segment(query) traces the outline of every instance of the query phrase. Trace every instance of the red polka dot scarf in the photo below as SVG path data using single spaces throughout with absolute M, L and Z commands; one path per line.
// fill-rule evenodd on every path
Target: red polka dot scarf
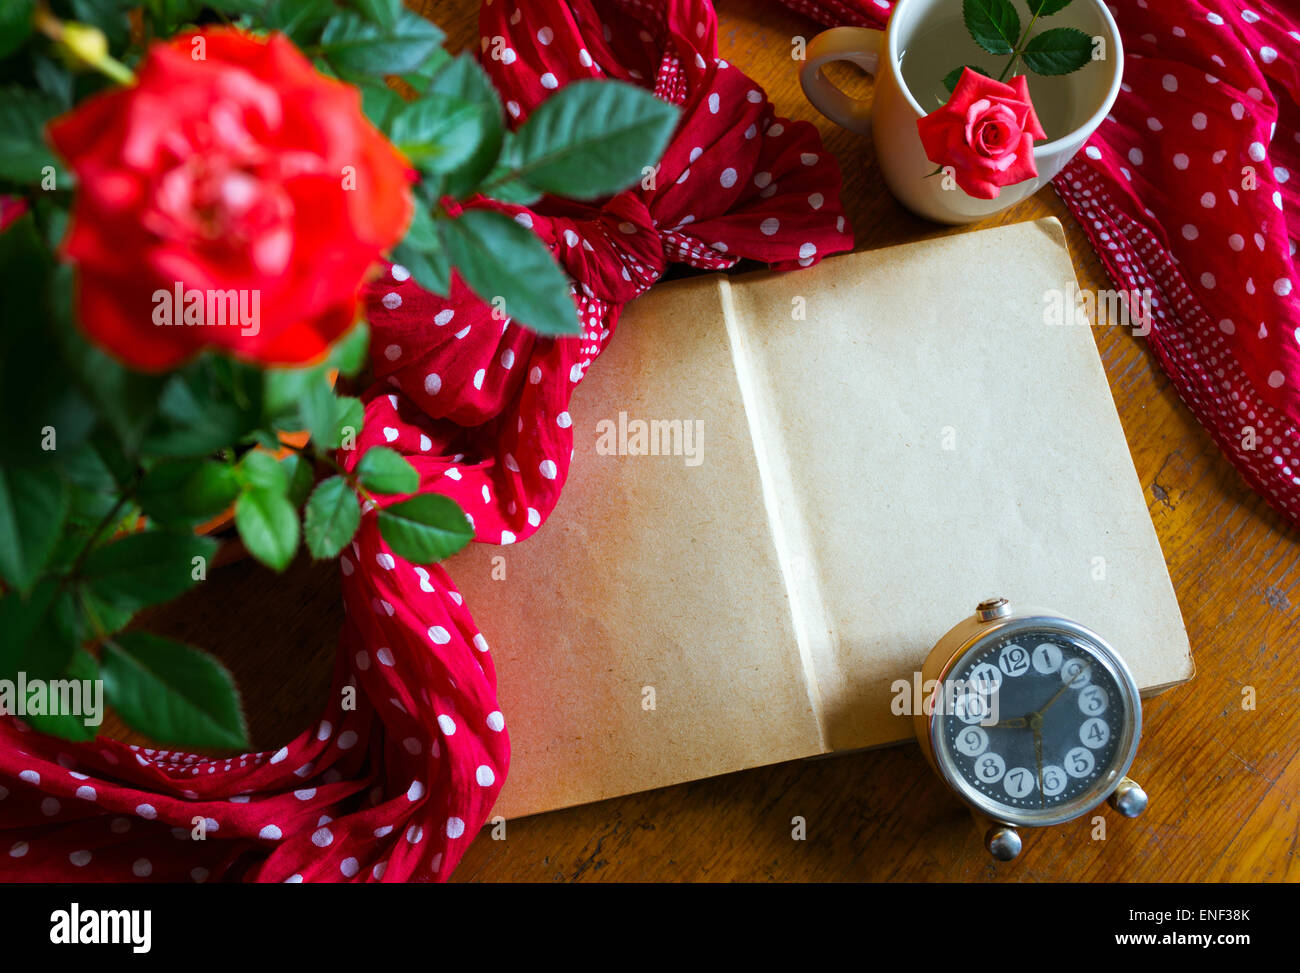
M 398 449 L 420 470 L 422 491 L 450 495 L 470 514 L 479 543 L 508 544 L 527 539 L 551 513 L 565 480 L 573 447 L 569 398 L 616 329 L 620 307 L 656 282 L 671 262 L 718 270 L 746 257 L 791 270 L 853 245 L 839 201 L 839 173 L 811 124 L 778 118 L 761 88 L 716 55 L 714 13 L 706 0 L 537 0 L 525 4 L 491 3 L 481 10 L 484 62 L 516 123 L 525 118 L 552 90 L 579 78 L 610 77 L 641 84 L 682 109 L 682 121 L 649 189 L 630 190 L 597 207 L 548 199 L 535 208 L 498 206 L 545 240 L 571 276 L 584 335 L 545 340 L 502 320 L 457 281 L 447 299 L 425 292 L 396 264 L 366 294 L 376 385 L 369 391 L 360 448 L 342 456 L 350 464 L 375 443 Z M 498 709 L 491 651 L 444 567 L 411 565 L 388 549 L 369 510 L 355 541 L 340 560 L 346 613 L 330 701 L 318 722 L 279 750 L 219 759 L 125 745 L 106 738 L 78 746 L 40 735 L 11 719 L 0 720 L 0 880 L 323 881 L 444 880 L 488 816 L 509 767 L 507 717 Z M 486 56 L 490 37 L 505 39 L 498 58 Z
M 1250 484 L 1293 524 L 1300 524 L 1300 282 L 1294 262 L 1295 239 L 1300 236 L 1300 12 L 1281 3 L 1223 0 L 1127 0 L 1109 5 L 1121 32 L 1126 55 L 1124 84 L 1112 111 L 1080 154 L 1054 179 L 1054 186 L 1086 232 L 1118 290 L 1151 291 L 1152 328 L 1148 340 L 1179 394 Z M 883 26 L 894 4 L 881 0 L 782 0 L 823 25 Z

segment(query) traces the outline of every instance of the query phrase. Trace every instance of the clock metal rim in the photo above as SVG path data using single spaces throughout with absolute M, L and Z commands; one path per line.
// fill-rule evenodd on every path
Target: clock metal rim
M 926 756 L 948 786 L 967 803 L 992 820 L 1016 826 L 1033 827 L 1053 826 L 1074 819 L 1103 803 L 1124 779 L 1136 755 L 1140 740 L 1142 718 L 1140 692 L 1131 671 L 1116 650 L 1096 632 L 1066 617 L 1041 609 L 1029 609 L 988 621 L 972 616 L 956 626 L 936 644 L 924 668 L 931 669 L 934 661 L 941 661 L 937 674 L 924 673 L 926 680 L 935 679 L 935 693 L 940 692 L 947 677 L 964 657 L 992 638 L 999 638 L 1034 629 L 1056 631 L 1085 644 L 1091 654 L 1099 658 L 1123 693 L 1132 718 L 1124 721 L 1123 735 L 1116 749 L 1117 757 L 1109 777 L 1099 778 L 1098 785 L 1072 801 L 1054 808 L 1034 810 L 1013 808 L 991 799 L 977 791 L 955 771 L 949 758 L 940 753 L 938 720 L 944 715 L 936 706 L 929 715 L 918 714 L 918 729 L 923 728 Z

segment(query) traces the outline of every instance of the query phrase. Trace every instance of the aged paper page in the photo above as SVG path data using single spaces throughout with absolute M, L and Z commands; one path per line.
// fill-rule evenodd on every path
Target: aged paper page
M 817 753 L 824 749 L 794 635 L 789 604 L 766 515 L 749 425 L 741 400 L 716 276 L 658 286 L 626 308 L 614 339 L 577 390 L 571 404 L 575 449 L 570 477 L 555 512 L 533 537 L 509 548 L 475 544 L 447 564 L 492 648 L 512 750 L 511 768 L 495 812 L 513 817 Z M 674 422 L 693 439 L 668 455 L 637 455 L 636 422 Z M 598 453 L 600 422 L 619 427 L 622 412 L 627 456 Z
M 1144 690 L 1191 678 L 1192 661 L 1180 613 L 1090 329 L 1044 323 L 1045 292 L 1064 292 L 1075 280 L 1061 227 L 1055 220 L 1044 220 L 835 258 L 800 273 L 750 275 L 723 286 L 741 337 L 738 356 L 778 508 L 782 556 L 791 563 L 802 655 L 812 666 L 826 738 L 834 751 L 910 739 L 911 719 L 891 714 L 891 682 L 912 677 L 934 642 L 985 597 L 996 595 L 1067 614 L 1104 635 L 1125 657 Z M 805 319 L 793 319 L 802 301 Z

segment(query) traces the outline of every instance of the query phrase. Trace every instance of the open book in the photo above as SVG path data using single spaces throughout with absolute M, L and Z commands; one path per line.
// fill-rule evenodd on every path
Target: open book
M 983 598 L 998 595 L 1065 614 L 1100 632 L 1123 655 L 1146 692 L 1189 679 L 1193 671 L 1188 639 L 1090 329 L 1045 323 L 1045 301 L 1073 298 L 1077 286 L 1060 223 L 1042 220 L 839 257 L 798 273 L 702 277 L 659 285 L 626 309 L 613 342 L 572 398 L 575 456 L 563 498 L 542 530 L 518 547 L 472 545 L 449 565 L 493 651 L 514 755 L 497 812 L 514 817 L 794 758 L 911 740 L 912 718 L 894 713 L 898 679 L 910 683 L 932 645 Z

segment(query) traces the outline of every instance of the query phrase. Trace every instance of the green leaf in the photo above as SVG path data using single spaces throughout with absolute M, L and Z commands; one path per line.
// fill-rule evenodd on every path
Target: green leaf
M 295 508 L 300 507 L 307 498 L 313 484 L 314 476 L 312 466 L 298 453 L 291 452 L 281 459 L 280 463 L 284 470 L 288 484 L 287 495 L 290 502 Z
M 454 266 L 476 294 L 489 303 L 497 296 L 505 298 L 505 312 L 521 324 L 540 334 L 555 335 L 578 335 L 581 331 L 568 279 L 540 239 L 508 216 L 497 211 L 468 209 L 458 218 L 445 224 L 449 255 Z
M 305 383 L 300 394 L 299 410 L 303 423 L 309 432 L 314 443 L 322 449 L 334 449 L 340 445 L 338 426 L 338 403 L 334 392 L 323 372 L 319 372 L 312 379 Z
M 528 206 L 538 201 L 544 195 L 538 190 L 521 180 L 508 180 L 498 183 L 494 183 L 489 194 L 491 198 L 506 203 Z
M 393 249 L 391 256 L 393 261 L 405 267 L 422 287 L 442 295 L 449 294 L 451 269 L 443 232 L 447 225 L 447 220 L 435 221 L 426 207 L 417 202 L 411 224 L 403 241 Z
M 69 508 L 69 492 L 66 484 L 56 470 L 50 468 L 20 469 L 0 465 L 0 574 L 8 584 L 22 591 L 30 590 L 53 551 Z
M 393 32 L 402 9 L 402 0 L 351 0 L 351 5 L 370 21 L 381 27 L 385 32 Z
M 349 396 L 341 396 L 336 399 L 336 429 L 340 445 L 346 440 L 351 440 L 349 448 L 355 448 L 355 441 L 360 434 L 364 424 L 364 404 L 357 398 Z
M 163 456 L 205 456 L 240 441 L 251 428 L 251 416 L 240 408 L 227 391 L 222 389 L 211 372 L 201 366 L 172 375 L 165 383 L 158 405 L 159 419 L 144 437 L 142 448 L 147 452 Z
M 324 480 L 316 487 L 306 505 L 304 517 L 304 535 L 307 546 L 314 558 L 323 559 L 336 557 L 353 537 L 360 524 L 361 512 L 356 493 L 343 476 L 334 476 Z
M 165 380 L 162 376 L 144 374 L 129 369 L 86 339 L 74 322 L 70 299 L 74 288 L 70 267 L 59 267 L 54 279 L 53 324 L 63 356 L 75 379 L 95 408 L 118 437 L 125 452 L 134 454 L 139 448 L 148 428 L 155 421 Z
M 288 477 L 285 469 L 271 453 L 260 450 L 250 450 L 241 459 L 239 469 L 245 483 L 255 488 L 267 489 L 277 493 L 286 493 L 288 489 Z
M 993 77 L 988 72 L 977 66 L 973 65 L 964 65 L 956 68 L 944 77 L 943 84 L 948 91 L 952 92 L 955 88 L 966 68 L 970 68 L 971 70 L 987 77 Z
M 375 127 L 387 134 L 392 119 L 406 104 L 403 98 L 381 79 L 361 79 L 356 86 L 362 94 L 362 111 Z
M 487 133 L 490 123 L 487 114 L 481 106 L 449 96 L 427 94 L 418 100 L 400 109 L 389 124 L 389 137 L 396 147 L 420 171 L 438 174 L 448 173 L 468 162 L 475 154 Z
M 136 614 L 135 610 L 109 604 L 99 599 L 83 588 L 77 588 L 77 596 L 87 623 L 84 627 L 87 633 L 98 637 L 111 635 L 125 628 Z
M 511 147 L 516 156 L 509 161 L 514 176 L 543 191 L 576 199 L 589 199 L 622 190 L 640 178 L 644 167 L 656 166 L 677 122 L 679 110 L 638 87 L 622 82 L 589 80 L 568 84 L 542 103 L 515 134 Z
M 235 505 L 235 522 L 242 541 L 252 555 L 273 570 L 282 571 L 292 560 L 297 549 L 299 538 L 299 523 L 296 510 L 284 492 L 254 486 L 241 494 Z
M 0 599 L 0 675 L 9 679 L 24 671 L 32 678 L 45 678 L 61 672 L 76 649 L 78 638 L 77 611 L 72 597 L 57 579 L 47 579 L 37 584 L 27 596 L 12 590 Z
M 328 380 L 325 373 L 325 367 L 319 365 L 305 368 L 268 368 L 263 375 L 264 387 L 263 396 L 264 418 L 274 423 L 291 424 L 295 430 L 301 427 L 302 421 L 299 408 L 309 385 L 323 383 L 328 387 Z
M 321 39 L 321 47 L 324 57 L 343 75 L 381 77 L 419 69 L 440 45 L 443 35 L 435 25 L 412 11 L 403 8 L 393 29 L 387 30 L 352 11 L 344 11 L 331 18 L 325 26 Z
M 963 15 L 966 27 L 974 41 L 989 53 L 1003 55 L 1013 53 L 1021 30 L 1019 17 L 1010 0 L 963 0 Z
M 40 54 L 33 54 L 32 59 L 33 76 L 39 89 L 46 95 L 55 101 L 61 111 L 72 107 L 74 94 L 74 76 L 68 68 L 53 58 Z
M 369 328 L 365 321 L 358 321 L 356 325 L 331 348 L 327 363 L 338 370 L 343 376 L 351 378 L 360 373 L 368 361 L 369 335 Z
M 1025 64 L 1033 71 L 1041 75 L 1061 75 L 1070 73 L 1084 66 L 1091 60 L 1092 42 L 1088 34 L 1075 28 L 1055 28 L 1037 35 L 1029 40 L 1022 54 Z
M 429 89 L 430 84 L 437 75 L 451 61 L 451 56 L 443 47 L 438 47 L 428 59 L 418 68 L 412 71 L 404 72 L 398 76 L 417 93 L 422 94 Z
M 6 57 L 23 45 L 33 31 L 33 17 L 36 7 L 36 0 L 6 0 L 0 7 L 0 59 Z
M 100 724 L 87 724 L 87 718 L 97 715 L 102 722 L 103 712 L 95 714 L 89 713 L 84 691 L 81 696 L 82 702 L 80 714 L 64 713 L 37 714 L 29 712 L 22 718 L 26 723 L 38 731 L 66 740 L 84 742 L 95 738 Z M 63 679 L 82 681 L 94 681 L 99 677 L 99 667 L 96 659 L 83 649 L 76 649 L 65 669 L 58 677 Z
M 474 57 L 466 53 L 460 55 L 437 74 L 429 88 L 430 93 L 452 97 L 479 107 L 483 131 L 477 148 L 463 163 L 448 173 L 444 193 L 458 199 L 466 198 L 473 194 L 494 166 L 502 150 L 505 133 L 501 106 L 495 88 L 482 67 Z
M 156 465 L 141 479 L 136 498 L 143 512 L 153 519 L 166 524 L 191 525 L 210 519 L 228 508 L 239 495 L 239 480 L 234 469 L 227 463 L 215 460 L 192 460 L 165 461 Z
M 1073 0 L 1027 0 L 1027 2 L 1031 15 L 1040 16 L 1050 16 L 1060 11 L 1070 4 Z
M 450 278 L 451 268 L 449 259 L 441 244 L 426 250 L 418 250 L 405 241 L 394 248 L 391 256 L 394 262 L 403 266 L 410 271 L 417 283 L 436 294 L 447 295 L 450 288 Z
M 106 645 L 101 664 L 106 695 L 114 709 L 129 726 L 159 742 L 196 747 L 241 749 L 248 746 L 247 732 L 236 689 L 228 671 L 213 658 L 198 649 L 143 632 L 131 632 Z
M 61 464 L 62 473 L 72 487 L 69 514 L 69 520 L 86 525 L 97 524 L 112 511 L 119 497 L 119 485 L 115 475 L 102 454 L 97 443 L 87 442 L 64 454 Z
M 146 0 L 144 7 L 153 25 L 153 33 L 162 36 L 167 36 L 175 33 L 178 27 L 195 22 L 203 5 L 202 0 Z
M 57 303 L 60 275 L 52 275 L 51 255 L 38 236 L 32 215 L 27 213 L 0 235 L 0 299 L 3 303 L 3 325 L 0 329 L 0 413 L 5 419 L 5 433 L 0 438 L 0 464 L 47 465 L 85 440 L 98 418 L 66 366 L 57 334 L 61 320 Z
M 391 495 L 413 493 L 419 488 L 420 478 L 415 468 L 402 456 L 390 448 L 377 446 L 369 448 L 359 461 L 356 471 L 363 486 L 372 492 Z
M 264 22 L 267 28 L 282 31 L 299 47 L 305 47 L 315 40 L 322 26 L 337 9 L 332 0 L 273 0 L 266 10 Z
M 214 539 L 183 532 L 149 530 L 124 536 L 92 551 L 83 564 L 81 574 L 88 592 L 108 605 L 123 611 L 134 611 L 149 605 L 172 600 L 197 582 L 195 558 L 210 560 L 218 546 Z
M 459 551 L 473 538 L 473 530 L 460 507 L 448 497 L 433 493 L 417 496 L 379 511 L 378 519 L 381 535 L 397 554 L 416 564 L 434 563 Z

